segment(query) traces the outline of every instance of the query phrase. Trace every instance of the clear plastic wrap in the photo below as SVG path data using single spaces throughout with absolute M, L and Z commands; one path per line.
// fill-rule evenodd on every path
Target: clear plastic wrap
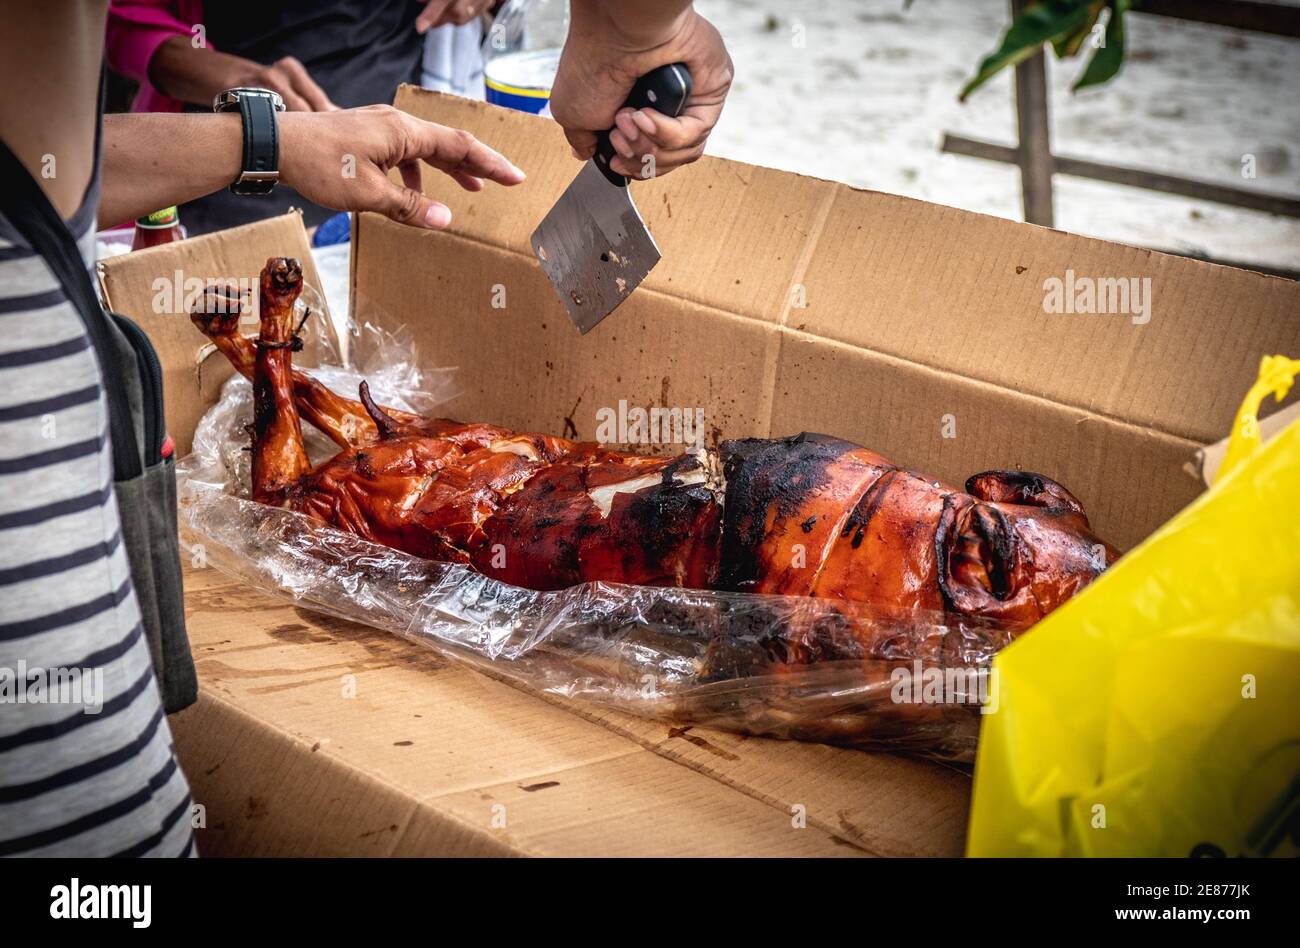
M 248 433 L 252 410 L 251 385 L 236 375 L 197 427 L 192 453 L 178 464 L 183 542 L 206 561 L 252 585 L 312 609 L 389 631 L 529 689 L 682 724 L 706 725 L 755 734 L 909 752 L 956 761 L 973 760 L 981 707 L 992 703 L 988 667 L 994 654 L 1013 637 L 1005 630 L 930 614 L 899 614 L 819 599 L 595 583 L 547 593 L 511 586 L 464 567 L 425 560 L 326 526 L 295 512 L 251 502 Z M 338 391 L 354 391 L 364 377 L 381 403 L 427 414 L 451 392 L 450 370 L 417 370 L 408 340 L 366 326 L 353 343 L 362 368 L 335 365 L 309 371 Z M 337 446 L 303 424 L 312 463 L 334 455 Z M 322 361 L 337 353 L 328 344 L 313 353 Z

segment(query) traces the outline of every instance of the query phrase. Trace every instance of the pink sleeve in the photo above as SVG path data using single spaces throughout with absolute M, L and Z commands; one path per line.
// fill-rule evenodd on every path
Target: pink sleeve
M 190 35 L 192 25 L 197 21 L 200 4 L 173 0 L 111 0 L 108 16 L 105 52 L 110 66 L 116 71 L 143 83 L 147 83 L 149 62 L 160 44 L 174 35 Z

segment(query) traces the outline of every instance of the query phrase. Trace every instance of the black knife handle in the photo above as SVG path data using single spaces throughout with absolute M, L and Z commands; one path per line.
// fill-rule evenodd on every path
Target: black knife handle
M 637 80 L 622 107 L 635 109 L 652 108 L 664 115 L 675 118 L 681 114 L 692 89 L 692 81 L 689 71 L 684 63 L 674 63 L 659 67 Z M 617 153 L 610 140 L 611 129 L 598 134 L 594 162 L 609 181 L 619 187 L 625 187 L 629 179 L 611 168 L 610 163 Z

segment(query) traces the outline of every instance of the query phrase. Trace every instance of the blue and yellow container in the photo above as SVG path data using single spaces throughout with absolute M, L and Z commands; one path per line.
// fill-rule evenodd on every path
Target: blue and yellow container
M 535 114 L 545 112 L 568 30 L 569 12 L 567 0 L 508 0 L 495 17 L 482 46 L 486 100 L 493 104 Z
M 487 101 L 493 104 L 535 114 L 542 112 L 547 106 L 561 51 L 557 48 L 508 53 L 495 56 L 485 63 L 484 74 Z

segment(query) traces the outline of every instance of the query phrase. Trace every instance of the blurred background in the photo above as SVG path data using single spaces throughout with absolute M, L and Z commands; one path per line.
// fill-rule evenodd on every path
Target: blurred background
M 1014 147 L 1018 132 L 1011 70 L 1002 70 L 961 104 L 957 97 L 984 57 L 996 49 L 1011 17 L 1006 0 L 829 0 L 697 0 L 696 7 L 719 26 L 737 67 L 734 89 L 709 145 L 712 154 L 1010 218 L 1022 219 L 1019 169 L 1012 165 L 940 151 L 946 132 Z M 1237 189 L 1300 197 L 1300 40 L 1134 12 L 1125 17 L 1128 51 L 1118 75 L 1102 86 L 1071 93 L 1070 88 L 1084 68 L 1086 58 L 1047 61 L 1051 146 L 1054 154 L 1213 182 Z M 1147 247 L 1300 271 L 1300 219 L 1058 174 L 1053 183 L 1056 228 Z M 1243 177 L 1244 156 L 1254 156 L 1254 179 Z M 1187 9 L 1231 5 L 1227 3 L 1185 3 Z

